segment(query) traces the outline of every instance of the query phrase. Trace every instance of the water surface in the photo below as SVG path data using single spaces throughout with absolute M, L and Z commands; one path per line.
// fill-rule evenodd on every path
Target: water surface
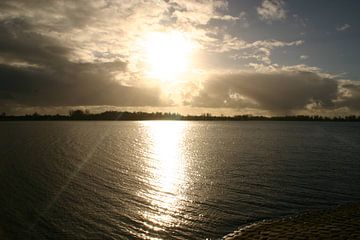
M 221 237 L 244 224 L 263 219 L 279 217 L 360 200 L 360 123 L 286 122 L 211 122 L 161 121 L 126 122 L 0 122 L 0 239 L 131 239 L 138 238 L 161 239 L 200 239 Z

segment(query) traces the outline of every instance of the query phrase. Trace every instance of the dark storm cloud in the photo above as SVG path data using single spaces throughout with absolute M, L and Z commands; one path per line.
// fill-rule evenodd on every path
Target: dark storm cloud
M 1 103 L 10 103 L 35 106 L 98 105 L 137 106 L 156 106 L 161 105 L 158 89 L 152 88 L 147 88 L 124 86 L 113 80 L 113 72 L 126 71 L 126 63 L 121 61 L 80 63 L 70 61 L 69 57 L 72 52 L 71 46 L 63 46 L 58 40 L 33 31 L 34 26 L 20 18 L 6 20 L 1 20 L 0 25 L 0 99 Z
M 33 31 L 32 26 L 23 19 L 17 18 L 13 19 L 0 21 L 0 53 L 2 57 L 9 62 L 14 61 L 25 61 L 29 63 L 51 66 L 58 64 L 63 64 L 67 62 L 67 55 L 71 52 L 70 48 L 63 46 L 56 40 L 42 35 Z
M 315 73 L 305 72 L 284 72 L 274 73 L 245 73 L 218 75 L 210 79 L 204 83 L 204 87 L 198 96 L 193 99 L 192 105 L 206 107 L 229 107 L 240 108 L 249 107 L 279 112 L 287 112 L 293 110 L 298 110 L 305 109 L 307 105 L 312 103 L 323 108 L 330 108 L 334 107 L 333 100 L 337 99 L 338 85 L 336 80 L 321 77 Z

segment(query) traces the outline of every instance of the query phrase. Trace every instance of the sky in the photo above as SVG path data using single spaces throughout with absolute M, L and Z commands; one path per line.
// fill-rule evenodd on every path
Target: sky
M 177 0 L 96 0 L 92 1 L 12 0 L 1 0 L 0 5 L 0 112 L 17 115 L 37 112 L 43 114 L 67 113 L 71 109 L 88 109 L 92 112 L 111 110 L 177 112 L 183 114 L 201 114 L 206 113 L 232 115 L 242 114 L 265 115 L 315 114 L 324 115 L 347 115 L 360 113 L 360 69 L 358 65 L 360 34 L 358 25 L 360 21 L 360 2 L 356 0 L 319 0 L 315 1 L 305 0 L 199 0 L 195 1 Z

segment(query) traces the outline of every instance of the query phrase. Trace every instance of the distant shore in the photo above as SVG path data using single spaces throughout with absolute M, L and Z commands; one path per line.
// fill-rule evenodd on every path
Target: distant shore
M 37 113 L 29 115 L 18 116 L 8 115 L 5 113 L 0 114 L 0 121 L 71 121 L 75 120 L 90 121 L 131 121 L 136 120 L 140 121 L 145 120 L 177 120 L 200 121 L 317 121 L 348 122 L 360 122 L 360 116 L 353 115 L 347 116 L 334 116 L 334 117 L 314 115 L 300 115 L 278 116 L 256 116 L 252 115 L 220 116 L 214 116 L 208 113 L 200 115 L 183 115 L 176 113 L 171 113 L 155 112 L 151 113 L 145 112 L 130 112 L 126 111 L 122 112 L 116 111 L 108 111 L 100 113 L 90 113 L 89 111 L 77 110 L 69 111 L 69 115 L 62 115 L 58 114 L 54 115 L 41 115 Z
M 223 237 L 224 240 L 260 239 L 342 239 L 360 239 L 360 203 L 345 205 L 323 211 L 311 213 L 302 214 L 298 216 L 259 222 L 241 228 Z

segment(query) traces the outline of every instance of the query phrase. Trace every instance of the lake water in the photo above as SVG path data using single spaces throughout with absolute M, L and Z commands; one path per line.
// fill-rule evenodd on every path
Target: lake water
M 241 226 L 255 221 L 300 213 L 305 211 L 322 209 L 339 204 L 360 201 L 360 123 L 280 122 L 197 122 L 175 121 L 111 122 L 0 122 L 0 239 L 191 239 L 220 238 Z

